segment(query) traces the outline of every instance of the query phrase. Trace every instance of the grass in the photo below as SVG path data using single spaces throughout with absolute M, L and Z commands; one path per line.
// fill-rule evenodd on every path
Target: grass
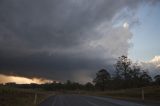
M 45 99 L 47 97 L 52 94 L 53 96 L 53 92 L 48 92 L 40 90 L 19 89 L 6 87 L 0 87 L 0 106 L 35 106 Z M 64 92 L 60 92 L 60 94 L 73 94 L 88 95 L 101 96 L 105 97 L 109 97 L 125 99 L 132 99 L 141 100 L 141 94 L 142 89 L 140 88 L 134 88 L 130 89 L 116 90 L 111 90 L 102 92 L 98 91 L 80 91 Z M 147 100 L 160 101 L 160 86 L 154 86 L 150 87 L 145 87 L 144 90 L 144 94 L 145 100 Z M 35 93 L 36 95 L 37 93 L 37 104 L 34 104 Z M 58 92 L 57 93 L 58 95 Z
M 4 87 L 0 87 L 0 106 L 36 106 L 38 104 L 50 94 L 52 94 L 47 92 L 36 90 L 29 90 L 14 88 Z M 35 105 L 34 103 L 35 93 L 36 95 L 37 93 L 37 101 Z
M 142 98 L 142 88 L 134 88 L 130 89 L 116 90 L 105 91 L 103 92 L 94 91 L 96 92 L 89 92 L 85 94 L 99 96 L 104 96 L 105 98 L 105 96 L 117 98 L 121 98 L 134 99 L 138 99 L 140 100 Z M 143 88 L 144 90 L 144 96 L 145 100 L 150 100 L 159 101 L 160 99 L 160 86 L 153 86 L 151 87 L 147 87 Z

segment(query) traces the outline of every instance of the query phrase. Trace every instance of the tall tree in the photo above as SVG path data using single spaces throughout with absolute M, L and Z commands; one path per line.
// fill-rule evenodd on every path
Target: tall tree
M 96 77 L 93 82 L 95 83 L 95 86 L 103 91 L 104 91 L 107 86 L 107 83 L 108 85 L 111 77 L 108 71 L 107 73 L 107 70 L 103 69 L 102 69 L 99 71 L 98 72 L 96 75 Z
M 116 73 L 117 73 L 120 78 L 121 76 L 124 80 L 128 80 L 130 78 L 129 74 L 131 70 L 131 63 L 132 63 L 130 59 L 128 59 L 128 57 L 123 55 L 120 57 L 119 58 L 116 64 L 115 63 Z

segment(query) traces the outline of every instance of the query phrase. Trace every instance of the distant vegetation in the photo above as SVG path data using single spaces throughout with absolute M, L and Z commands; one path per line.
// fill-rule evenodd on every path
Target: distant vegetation
M 85 84 L 81 84 L 77 82 L 73 82 L 69 80 L 64 83 L 57 83 L 57 82 L 42 84 L 22 84 L 8 83 L 4 85 L 1 84 L 0 86 L 6 86 L 18 88 L 29 89 L 39 89 L 49 91 L 59 91 L 72 90 L 70 91 L 78 90 L 82 90 L 91 91 L 95 90 L 100 91 L 111 90 L 115 90 L 131 88 L 139 88 L 149 86 L 159 86 L 160 84 L 160 75 L 156 75 L 154 78 L 154 79 L 146 72 L 148 71 L 143 70 L 137 63 L 133 63 L 127 56 L 122 56 L 120 57 L 119 57 L 116 64 L 114 65 L 116 70 L 112 76 L 110 74 L 106 69 L 103 69 L 99 70 L 96 74 L 96 78 L 92 81 L 94 82 L 89 82 Z

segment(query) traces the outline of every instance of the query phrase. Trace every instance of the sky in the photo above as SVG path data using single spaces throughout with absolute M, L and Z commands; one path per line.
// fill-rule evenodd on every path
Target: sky
M 158 2 L 157 4 L 152 6 L 144 5 L 141 7 L 137 13 L 137 17 L 139 18 L 140 24 L 133 28 L 132 31 L 133 35 L 134 35 L 132 39 L 133 44 L 134 44 L 133 48 L 130 49 L 130 57 L 131 57 L 135 60 L 146 61 L 150 60 L 155 56 L 159 55 L 160 53 L 160 46 L 159 48 L 160 42 L 159 43 L 160 35 L 160 20 L 159 22 L 160 16 L 159 12 L 160 8 L 160 4 Z
M 160 72 L 160 44 L 159 40 L 160 36 L 160 16 L 159 12 L 160 8 L 160 4 L 159 0 L 44 0 L 1 0 L 0 3 L 0 82 L 11 82 L 24 83 L 23 82 L 30 83 L 27 81 L 38 83 L 44 83 L 51 80 L 62 81 L 71 80 L 81 82 L 85 82 L 92 81 L 97 71 L 103 68 L 107 69 L 110 73 L 114 73 L 114 66 L 113 66 L 120 55 L 126 55 L 134 61 L 140 62 L 143 67 L 149 70 L 152 75 Z M 18 78 L 14 81 L 11 77 Z

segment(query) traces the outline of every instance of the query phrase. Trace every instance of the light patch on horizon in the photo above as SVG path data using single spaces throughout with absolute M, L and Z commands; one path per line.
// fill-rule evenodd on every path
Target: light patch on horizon
M 152 77 L 153 77 L 158 74 L 160 74 L 160 56 L 155 56 L 154 58 L 149 61 L 140 62 L 142 63 L 141 64 L 142 68 L 148 71 Z
M 29 78 L 18 76 L 11 76 L 0 74 L 0 83 L 4 83 L 2 84 L 13 82 L 17 84 L 29 84 L 34 83 L 38 84 L 51 83 L 54 81 L 46 79 L 38 78 Z
M 153 63 L 156 63 L 158 66 L 160 63 L 160 56 L 156 56 L 149 62 Z

